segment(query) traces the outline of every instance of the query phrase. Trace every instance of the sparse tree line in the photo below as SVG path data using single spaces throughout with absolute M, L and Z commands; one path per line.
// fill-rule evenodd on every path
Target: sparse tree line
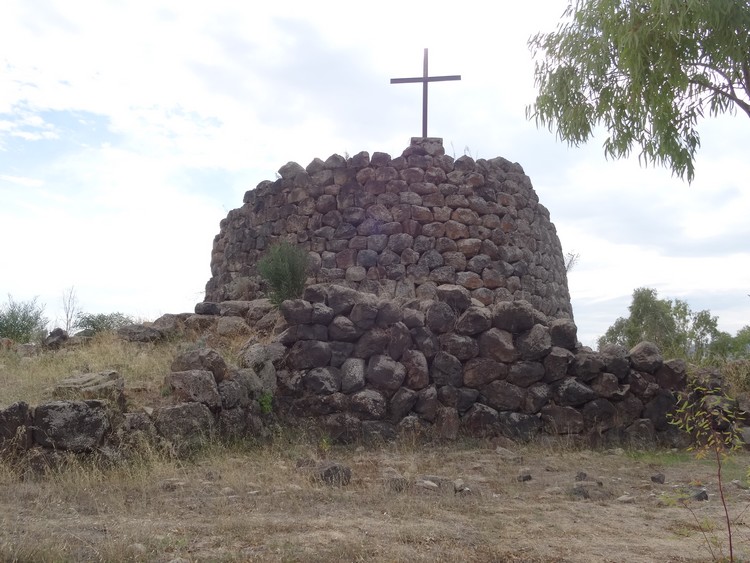
M 45 315 L 45 305 L 39 303 L 36 297 L 30 300 L 22 301 L 16 300 L 9 294 L 6 303 L 0 306 L 0 338 L 7 338 L 17 343 L 40 342 L 44 339 L 50 326 L 50 321 Z M 91 314 L 82 311 L 77 299 L 75 288 L 67 288 L 62 295 L 63 318 L 60 325 L 67 333 L 92 336 L 102 332 L 114 330 L 135 322 L 133 318 L 120 312 Z
M 687 302 L 679 299 L 660 299 L 656 290 L 648 288 L 638 288 L 633 293 L 628 317 L 619 317 L 598 341 L 599 348 L 609 343 L 618 344 L 629 348 L 644 340 L 655 343 L 662 351 L 665 357 L 678 358 L 697 363 L 712 362 L 750 358 L 750 324 L 744 327 L 734 336 L 718 329 L 718 317 L 711 314 L 709 310 L 693 311 Z

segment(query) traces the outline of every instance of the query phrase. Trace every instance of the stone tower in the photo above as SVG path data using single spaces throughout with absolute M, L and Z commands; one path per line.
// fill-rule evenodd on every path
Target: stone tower
M 254 265 L 273 243 L 285 238 L 310 252 L 310 283 L 331 283 L 344 285 L 385 298 L 434 299 L 438 285 L 455 284 L 469 290 L 472 297 L 483 304 L 524 299 L 550 318 L 573 318 L 562 249 L 548 210 L 540 203 L 530 181 L 520 165 L 501 158 L 475 160 L 466 155 L 455 159 L 445 154 L 441 138 L 414 138 L 402 155 L 394 158 L 383 152 L 362 152 L 349 158 L 334 154 L 325 161 L 316 158 L 305 168 L 291 161 L 280 168 L 276 181 L 264 181 L 245 194 L 242 207 L 229 212 L 214 240 L 211 262 L 212 276 L 206 287 L 206 301 L 247 300 L 262 296 L 262 286 Z

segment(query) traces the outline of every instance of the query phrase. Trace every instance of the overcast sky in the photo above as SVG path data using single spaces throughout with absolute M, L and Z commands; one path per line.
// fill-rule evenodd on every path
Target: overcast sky
M 389 85 L 389 78 L 421 75 L 423 48 L 430 48 L 430 74 L 462 74 L 462 81 L 431 84 L 429 135 L 443 137 L 447 154 L 489 158 L 500 156 L 521 163 L 555 224 L 564 250 L 581 256 L 568 281 L 581 342 L 591 345 L 618 316 L 626 315 L 633 289 L 644 286 L 658 289 L 660 296 L 686 299 L 695 310 L 707 308 L 719 317 L 719 327 L 733 334 L 750 321 L 750 122 L 742 114 L 709 120 L 701 128 L 702 143 L 692 186 L 672 177 L 667 169 L 641 168 L 637 161 L 606 161 L 601 148 L 603 136 L 582 148 L 570 148 L 525 119 L 525 107 L 533 101 L 533 61 L 526 45 L 530 34 L 554 29 L 568 0 L 528 0 L 522 3 L 458 2 L 243 2 L 216 0 L 211 2 L 3 0 L 0 21 L 0 302 L 9 292 L 17 301 L 38 297 L 51 319 L 60 318 L 62 290 L 74 286 L 84 312 L 96 313 L 122 312 L 151 320 L 164 313 L 192 311 L 210 276 L 211 242 L 228 210 L 241 206 L 243 194 L 291 160 L 306 166 L 314 157 L 381 151 L 397 156 L 421 130 L 421 85 Z

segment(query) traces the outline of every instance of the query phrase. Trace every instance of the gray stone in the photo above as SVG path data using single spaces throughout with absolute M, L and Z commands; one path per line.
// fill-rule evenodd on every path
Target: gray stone
M 493 308 L 493 323 L 496 328 L 507 331 L 513 334 L 518 334 L 529 330 L 535 325 L 535 317 L 533 308 L 530 303 L 524 300 L 518 300 L 516 301 L 506 301 L 495 304 Z
M 491 328 L 479 336 L 478 340 L 480 355 L 494 360 L 500 362 L 510 363 L 515 361 L 520 358 L 520 353 L 515 347 L 512 334 L 509 332 L 495 328 Z
M 227 364 L 220 354 L 215 350 L 211 348 L 200 348 L 180 353 L 175 357 L 171 365 L 171 371 L 175 372 L 193 370 L 206 370 L 212 373 L 217 384 L 226 378 L 227 370 Z
M 454 329 L 457 318 L 455 312 L 448 303 L 440 302 L 433 302 L 426 311 L 426 326 L 434 333 L 445 333 Z
M 607 344 L 600 348 L 600 356 L 604 362 L 604 370 L 615 375 L 619 381 L 623 381 L 629 373 L 630 369 L 630 362 L 628 358 L 628 351 L 622 346 L 614 344 Z
M 249 396 L 248 389 L 239 379 L 230 379 L 220 382 L 217 387 L 219 395 L 221 399 L 221 405 L 222 409 L 232 409 L 238 407 L 246 407 L 249 403 Z
M 41 404 L 34 409 L 33 420 L 33 435 L 35 443 L 44 447 L 75 452 L 83 452 L 90 451 L 102 444 L 105 435 L 110 429 L 110 414 L 107 401 L 88 400 L 86 401 L 54 401 Z
M 375 355 L 384 355 L 390 342 L 390 336 L 388 330 L 379 327 L 375 327 L 370 330 L 365 332 L 355 345 L 354 356 L 361 358 L 367 359 Z
M 493 408 L 499 410 L 518 410 L 522 404 L 525 394 L 524 389 L 502 380 L 496 380 L 482 387 L 480 391 L 480 400 L 484 403 Z
M 508 373 L 508 366 L 488 358 L 474 358 L 465 363 L 463 369 L 463 382 L 466 387 L 475 388 L 479 388 L 497 379 L 505 379 Z
M 450 440 L 456 440 L 458 436 L 460 425 L 460 419 L 457 409 L 451 407 L 441 406 L 437 410 L 435 424 L 437 434 L 443 439 Z
M 250 334 L 252 331 L 247 323 L 242 318 L 231 316 L 233 317 L 220 317 L 216 323 L 216 331 L 219 336 L 232 337 Z
M 316 394 L 323 395 L 335 393 L 341 389 L 342 376 L 341 372 L 338 368 L 330 367 L 318 367 L 307 371 L 303 377 L 303 384 L 306 389 Z
M 204 370 L 189 370 L 185 371 L 174 372 L 166 376 L 164 380 L 165 384 L 171 391 L 177 401 L 182 402 L 199 402 L 207 406 L 209 409 L 216 410 L 221 407 L 221 398 L 219 394 L 214 376 L 210 371 Z
M 406 387 L 401 387 L 396 392 L 391 399 L 389 403 L 390 418 L 392 422 L 397 423 L 410 412 L 416 403 L 418 396 L 417 392 Z
M 437 353 L 432 362 L 432 366 L 430 372 L 433 381 L 437 386 L 447 385 L 451 385 L 455 387 L 459 387 L 463 385 L 463 367 L 460 360 L 454 356 L 446 352 L 441 352 Z
M 164 336 L 163 332 L 156 328 L 139 324 L 131 324 L 117 329 L 117 334 L 122 339 L 131 342 L 155 342 L 163 340 Z
M 323 428 L 335 443 L 349 443 L 354 442 L 360 439 L 362 434 L 362 423 L 360 419 L 349 413 L 343 413 L 331 414 L 323 419 Z
M 81 400 L 98 399 L 107 400 L 124 411 L 125 405 L 124 380 L 115 370 L 106 370 L 101 372 L 75 375 L 65 379 L 56 384 L 53 390 L 53 396 L 57 399 L 70 400 L 83 399 Z
M 373 355 L 369 360 L 366 373 L 366 381 L 374 387 L 379 389 L 395 391 L 402 385 L 406 376 L 406 370 L 404 365 L 385 355 Z
M 507 375 L 506 380 L 510 383 L 525 388 L 542 380 L 545 375 L 545 369 L 543 364 L 539 362 L 527 361 L 523 361 L 512 364 Z
M 536 323 L 529 331 L 519 336 L 516 343 L 522 358 L 529 361 L 542 359 L 552 350 L 552 344 L 548 328 Z
M 23 402 L 16 402 L 5 408 L 0 410 L 0 452 L 11 450 L 25 450 L 32 446 L 32 434 L 31 430 L 32 412 L 27 403 Z
M 497 434 L 498 430 L 498 414 L 496 410 L 486 405 L 479 403 L 475 403 L 461 419 L 461 424 L 465 432 L 472 437 L 487 437 Z
M 361 389 L 365 386 L 365 377 L 366 363 L 364 359 L 356 358 L 348 358 L 343 363 L 341 367 L 341 372 L 342 376 L 341 387 L 342 392 L 347 393 L 352 393 Z
M 424 388 L 429 384 L 429 378 L 428 363 L 422 351 L 410 349 L 405 351 L 402 356 L 401 361 L 406 370 L 406 376 L 403 384 L 410 389 L 417 390 Z
M 316 467 L 314 474 L 315 479 L 329 486 L 345 486 L 349 484 L 351 480 L 351 468 L 343 464 L 336 462 L 327 461 L 322 463 Z
M 418 391 L 418 397 L 413 409 L 421 418 L 430 422 L 433 422 L 436 416 L 439 405 L 438 397 L 436 388 L 434 386 L 430 386 Z
M 374 420 L 381 419 L 385 417 L 387 407 L 385 397 L 378 391 L 371 389 L 364 389 L 351 395 L 350 402 L 350 407 L 355 414 L 359 415 L 361 419 L 370 420 Z
M 290 299 L 281 303 L 279 309 L 284 319 L 289 325 L 308 324 L 312 322 L 313 304 L 302 299 Z
M 408 327 L 402 322 L 398 322 L 391 326 L 389 331 L 390 339 L 387 350 L 390 357 L 397 361 L 401 359 L 405 351 L 409 349 L 412 345 L 412 339 Z
M 465 288 L 459 285 L 449 284 L 445 284 L 437 286 L 437 296 L 440 301 L 449 305 L 453 311 L 464 312 L 471 304 L 471 296 L 469 291 Z
M 596 393 L 588 386 L 571 377 L 569 377 L 558 382 L 554 385 L 553 392 L 555 398 L 558 404 L 562 406 L 580 406 L 591 400 L 596 399 Z
M 498 413 L 498 426 L 501 433 L 506 436 L 514 440 L 526 442 L 530 441 L 541 429 L 542 423 L 538 416 L 514 412 L 503 411 Z
M 364 330 L 356 326 L 352 320 L 344 316 L 336 316 L 328 327 L 328 337 L 330 340 L 350 342 L 355 342 L 364 334 Z
M 439 350 L 440 352 L 440 344 L 438 339 L 427 327 L 416 327 L 410 331 L 414 342 L 427 359 L 432 359 Z
M 544 381 L 550 383 L 561 380 L 567 376 L 569 367 L 573 363 L 575 356 L 569 351 L 559 347 L 553 347 L 548 355 L 544 358 L 545 376 Z
M 485 307 L 472 306 L 465 310 L 458 320 L 455 329 L 457 334 L 473 336 L 489 330 L 492 324 L 492 315 L 489 309 Z
M 572 407 L 568 406 L 546 405 L 541 410 L 541 420 L 543 421 L 546 432 L 550 434 L 577 434 L 583 431 L 584 427 L 583 415 L 579 411 Z
M 602 398 L 597 398 L 585 404 L 581 410 L 584 421 L 585 427 L 599 433 L 601 433 L 616 426 L 617 422 L 617 411 L 614 405 L 606 399 Z
M 297 341 L 289 351 L 287 357 L 287 361 L 290 368 L 295 369 L 307 369 L 326 366 L 329 364 L 331 357 L 331 350 L 329 344 L 325 342 L 313 340 Z
M 569 319 L 555 319 L 549 323 L 549 331 L 552 345 L 569 350 L 575 350 L 577 343 L 577 328 L 574 322 Z
M 651 374 L 656 373 L 663 364 L 663 358 L 657 346 L 650 342 L 640 342 L 629 351 L 629 356 L 633 369 Z

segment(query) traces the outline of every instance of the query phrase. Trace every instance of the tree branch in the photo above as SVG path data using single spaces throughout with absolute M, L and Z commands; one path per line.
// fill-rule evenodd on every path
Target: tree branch
M 728 92 L 710 83 L 703 83 L 692 78 L 689 82 L 695 85 L 712 91 L 716 94 L 725 97 L 733 102 L 738 106 L 750 117 L 750 104 L 739 98 L 734 94 L 734 90 L 730 85 L 731 93 Z

